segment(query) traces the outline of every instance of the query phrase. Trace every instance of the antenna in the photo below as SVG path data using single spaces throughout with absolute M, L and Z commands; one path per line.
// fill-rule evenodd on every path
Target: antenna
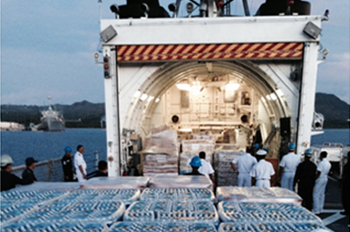
M 99 6 L 99 23 L 101 23 L 102 15 L 102 9 L 101 11 L 102 7 L 102 0 L 98 0 Z

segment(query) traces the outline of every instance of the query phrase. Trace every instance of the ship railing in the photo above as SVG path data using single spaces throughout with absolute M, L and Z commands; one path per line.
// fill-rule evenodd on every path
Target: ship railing
M 54 158 L 56 159 L 52 159 L 43 161 L 36 163 L 36 168 L 34 169 L 34 173 L 36 177 L 39 182 L 60 182 L 64 181 L 64 177 L 62 165 L 61 160 L 61 158 Z M 98 151 L 95 151 L 94 156 L 90 156 L 88 155 L 85 157 L 91 157 L 90 159 L 85 159 L 88 167 L 87 173 L 95 172 L 96 171 L 98 162 L 99 160 L 99 156 Z M 18 176 L 18 177 L 22 177 L 22 174 L 26 167 L 25 165 L 20 165 L 22 166 L 17 166 L 12 168 L 12 173 Z

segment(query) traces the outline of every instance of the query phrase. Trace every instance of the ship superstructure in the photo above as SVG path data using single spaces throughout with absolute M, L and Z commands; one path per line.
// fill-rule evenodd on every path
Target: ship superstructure
M 319 53 L 321 22 L 327 19 L 327 15 L 310 15 L 310 4 L 304 1 L 267 1 L 261 5 L 255 16 L 249 16 L 249 7 L 245 4 L 246 17 L 235 17 L 225 14 L 225 2 L 204 0 L 197 3 L 199 15 L 194 17 L 190 1 L 186 6 L 188 16 L 184 18 L 177 17 L 179 10 L 179 1 L 169 7 L 174 13 L 172 18 L 158 14 L 163 11 L 157 3 L 144 1 L 130 2 L 120 7 L 114 5 L 110 8 L 116 15 L 116 19 L 108 20 L 101 20 L 101 31 L 104 66 L 107 142 L 108 159 L 110 163 L 109 175 L 120 175 L 122 159 L 122 129 L 134 130 L 142 137 L 146 137 L 154 126 L 165 124 L 173 126 L 178 131 L 209 131 L 220 142 L 227 142 L 241 149 L 253 143 L 262 143 L 270 148 L 269 154 L 277 158 L 281 150 L 290 142 L 295 142 L 299 154 L 309 147 L 313 122 L 317 71 L 317 66 L 325 58 Z M 133 7 L 139 9 L 139 15 L 132 15 L 127 11 Z

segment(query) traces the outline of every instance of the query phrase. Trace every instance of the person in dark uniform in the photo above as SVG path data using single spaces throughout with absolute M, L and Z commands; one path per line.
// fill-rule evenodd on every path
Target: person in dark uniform
M 347 162 L 345 165 L 343 169 L 342 180 L 342 202 L 344 209 L 344 211 L 340 214 L 349 216 L 349 162 L 350 150 L 347 154 Z
M 88 179 L 96 177 L 99 177 L 108 176 L 108 166 L 106 161 L 101 160 L 101 161 L 98 162 L 98 170 L 91 174 L 89 174 Z
M 201 166 L 202 166 L 201 160 L 198 156 L 194 156 L 196 157 L 193 157 L 190 163 L 190 165 L 192 168 L 192 172 L 188 173 L 183 174 L 185 175 L 201 175 L 205 176 L 198 171 Z
M 13 161 L 11 157 L 9 155 L 5 154 L 1 156 L 1 182 L 0 191 L 6 191 L 15 188 L 17 184 L 25 185 L 30 183 L 23 180 L 10 172 L 12 172 L 12 167 Z
M 313 151 L 312 149 L 307 149 L 304 153 L 304 161 L 298 165 L 296 171 L 293 184 L 294 188 L 294 190 L 297 183 L 298 185 L 298 195 L 303 199 L 302 204 L 302 206 L 311 211 L 313 206 L 313 190 L 315 183 L 315 175 L 317 168 L 317 167 L 314 163 L 310 161 L 311 157 L 312 157 Z
M 71 155 L 72 150 L 71 147 L 67 146 L 64 149 L 65 153 L 61 160 L 64 176 L 64 180 L 65 182 L 69 182 L 74 181 L 73 176 L 73 167 Z
M 35 176 L 33 171 L 35 168 L 38 161 L 36 160 L 32 157 L 29 157 L 25 160 L 26 164 L 26 168 L 23 172 L 22 175 L 22 179 L 27 182 L 31 184 L 37 182 L 37 178 Z

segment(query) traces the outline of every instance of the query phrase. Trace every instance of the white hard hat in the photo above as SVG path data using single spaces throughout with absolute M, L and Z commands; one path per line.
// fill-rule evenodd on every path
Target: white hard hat
M 3 167 L 7 165 L 8 164 L 13 164 L 13 160 L 12 159 L 9 155 L 5 154 L 1 156 L 1 167 Z
M 268 153 L 264 150 L 261 150 L 261 149 L 257 151 L 256 154 L 256 155 L 260 156 L 264 156 Z

